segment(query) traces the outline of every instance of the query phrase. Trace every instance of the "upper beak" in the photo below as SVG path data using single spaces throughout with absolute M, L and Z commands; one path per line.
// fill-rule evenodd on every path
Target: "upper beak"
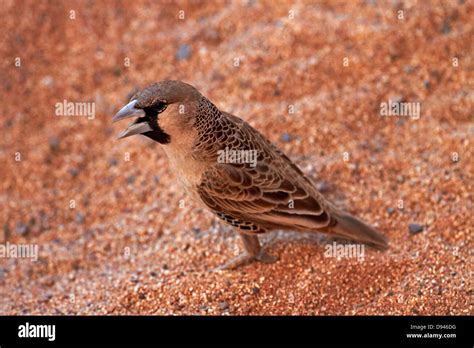
M 137 100 L 135 99 L 130 102 L 126 105 L 113 117 L 112 122 L 116 122 L 117 121 L 125 118 L 136 117 L 142 117 L 146 116 L 144 110 L 136 108 L 135 107 Z
M 152 129 L 147 121 L 140 121 L 140 117 L 145 117 L 145 113 L 144 110 L 136 108 L 135 107 L 137 100 L 133 100 L 125 106 L 113 117 L 112 122 L 115 122 L 122 119 L 133 117 L 137 117 L 126 129 L 119 134 L 118 139 L 122 138 L 137 134 L 140 134 L 152 131 Z

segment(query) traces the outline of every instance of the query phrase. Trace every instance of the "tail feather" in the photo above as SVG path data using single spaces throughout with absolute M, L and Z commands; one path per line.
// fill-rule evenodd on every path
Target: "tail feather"
M 363 243 L 369 246 L 382 251 L 388 249 L 388 239 L 377 231 L 372 227 L 358 219 L 346 213 L 339 213 L 334 216 L 336 223 L 333 229 L 338 236 Z

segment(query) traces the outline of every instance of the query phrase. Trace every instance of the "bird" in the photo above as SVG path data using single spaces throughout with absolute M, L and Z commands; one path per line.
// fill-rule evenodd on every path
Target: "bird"
M 119 139 L 139 134 L 160 143 L 186 192 L 220 219 L 232 226 L 241 238 L 244 251 L 217 268 L 218 271 L 231 270 L 253 261 L 273 263 L 279 258 L 268 254 L 261 245 L 259 235 L 275 230 L 287 230 L 322 233 L 330 236 L 364 244 L 382 251 L 388 249 L 388 239 L 373 227 L 339 208 L 320 193 L 311 179 L 287 156 L 263 135 L 244 120 L 220 109 L 190 84 L 177 80 L 166 80 L 150 85 L 134 94 L 128 103 L 113 116 L 112 122 L 134 118 L 127 128 L 118 135 Z

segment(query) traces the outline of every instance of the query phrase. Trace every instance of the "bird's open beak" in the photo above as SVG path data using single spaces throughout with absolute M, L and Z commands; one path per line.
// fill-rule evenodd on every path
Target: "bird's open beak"
M 145 114 L 144 110 L 136 108 L 135 107 L 137 100 L 133 100 L 125 106 L 113 117 L 112 122 L 115 122 L 123 119 L 133 117 L 137 118 L 123 131 L 119 134 L 118 138 L 124 138 L 132 135 L 141 134 L 152 131 Z

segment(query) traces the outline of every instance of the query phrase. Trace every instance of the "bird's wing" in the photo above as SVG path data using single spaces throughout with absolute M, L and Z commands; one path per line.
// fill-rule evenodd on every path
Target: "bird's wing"
M 245 222 L 252 222 L 263 227 L 277 228 L 290 227 L 306 230 L 320 229 L 328 226 L 332 221 L 324 199 L 296 165 L 290 161 L 287 157 L 247 123 L 239 119 L 240 123 L 234 122 L 239 127 L 232 127 L 232 133 L 228 135 L 226 144 L 233 144 L 228 150 L 257 150 L 257 159 L 255 167 L 250 163 L 216 163 L 203 173 L 201 182 L 197 190 L 204 203 L 215 212 L 227 215 Z

